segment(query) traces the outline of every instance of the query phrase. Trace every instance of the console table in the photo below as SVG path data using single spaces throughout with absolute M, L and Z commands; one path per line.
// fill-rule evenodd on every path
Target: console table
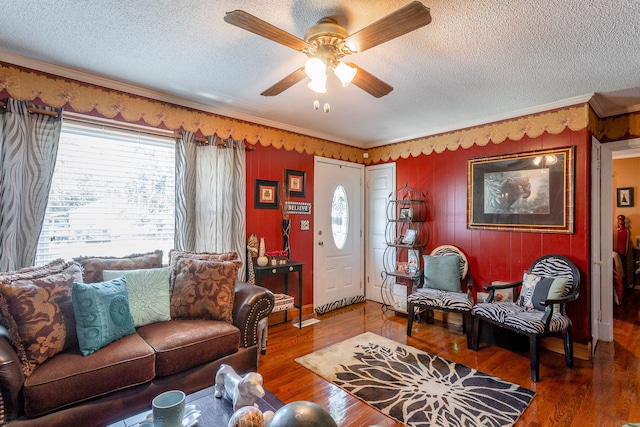
M 290 261 L 284 264 L 272 265 L 262 267 L 258 266 L 254 266 L 256 285 L 263 286 L 263 278 L 275 275 L 284 275 L 284 293 L 288 295 L 289 278 L 289 274 L 293 273 L 297 273 L 298 277 L 298 305 L 294 303 L 294 307 L 299 309 L 299 327 L 302 328 L 302 268 L 304 263 L 300 262 Z M 285 322 L 288 321 L 288 311 L 285 311 Z

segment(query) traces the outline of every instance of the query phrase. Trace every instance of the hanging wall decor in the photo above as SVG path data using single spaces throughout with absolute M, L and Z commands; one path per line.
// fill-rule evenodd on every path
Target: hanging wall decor
M 627 188 L 617 188 L 617 207 L 634 207 L 634 192 L 632 186 Z
M 254 202 L 255 208 L 264 209 L 279 209 L 279 181 L 274 181 L 255 179 L 255 189 Z
M 468 160 L 468 194 L 467 225 L 469 229 L 487 229 L 530 232 L 559 233 L 573 233 L 574 197 L 574 146 L 554 149 L 537 151 Z
M 306 180 L 306 172 L 302 171 L 293 170 L 285 169 L 285 184 L 291 197 L 305 197 L 306 191 L 305 192 Z

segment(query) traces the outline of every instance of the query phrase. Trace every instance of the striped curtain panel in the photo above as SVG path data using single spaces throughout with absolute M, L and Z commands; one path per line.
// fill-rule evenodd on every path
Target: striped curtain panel
M 231 139 L 221 140 L 214 136 L 208 137 L 208 144 L 195 143 L 195 136 L 191 133 L 186 133 L 178 142 L 176 156 L 176 248 L 184 250 L 218 252 L 237 251 L 244 264 L 239 273 L 239 279 L 244 279 L 246 256 L 245 250 L 246 222 L 246 159 L 243 141 L 235 141 Z
M 30 113 L 28 103 L 7 98 L 4 110 L 0 110 L 0 271 L 10 271 L 33 265 L 35 261 L 38 240 L 42 227 L 54 170 L 61 130 L 61 122 L 62 110 L 39 106 L 38 109 L 55 112 L 58 116 L 52 116 L 36 113 Z

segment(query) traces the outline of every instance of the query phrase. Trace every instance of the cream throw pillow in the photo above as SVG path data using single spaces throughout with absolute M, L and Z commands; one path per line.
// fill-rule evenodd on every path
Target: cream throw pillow
M 157 322 L 170 320 L 170 304 L 169 285 L 170 267 L 133 270 L 103 270 L 104 281 L 111 280 L 120 277 L 125 277 L 127 290 L 130 306 L 130 311 L 134 321 L 134 326 L 138 327 Z

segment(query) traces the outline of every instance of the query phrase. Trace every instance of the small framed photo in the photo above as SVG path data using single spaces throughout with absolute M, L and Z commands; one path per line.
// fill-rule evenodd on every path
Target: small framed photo
M 255 189 L 254 202 L 255 208 L 264 209 L 279 209 L 279 181 L 272 181 L 256 179 L 255 184 Z
M 629 187 L 630 188 L 617 188 L 617 207 L 634 207 L 634 193 L 633 188 Z
M 415 243 L 416 237 L 416 230 L 412 229 L 407 229 L 404 236 L 402 240 L 402 244 L 411 245 Z
M 302 171 L 293 170 L 285 169 L 285 180 L 286 190 L 291 197 L 305 197 L 306 191 L 306 172 Z
M 400 208 L 399 213 L 399 220 L 411 221 L 413 218 L 413 208 Z

